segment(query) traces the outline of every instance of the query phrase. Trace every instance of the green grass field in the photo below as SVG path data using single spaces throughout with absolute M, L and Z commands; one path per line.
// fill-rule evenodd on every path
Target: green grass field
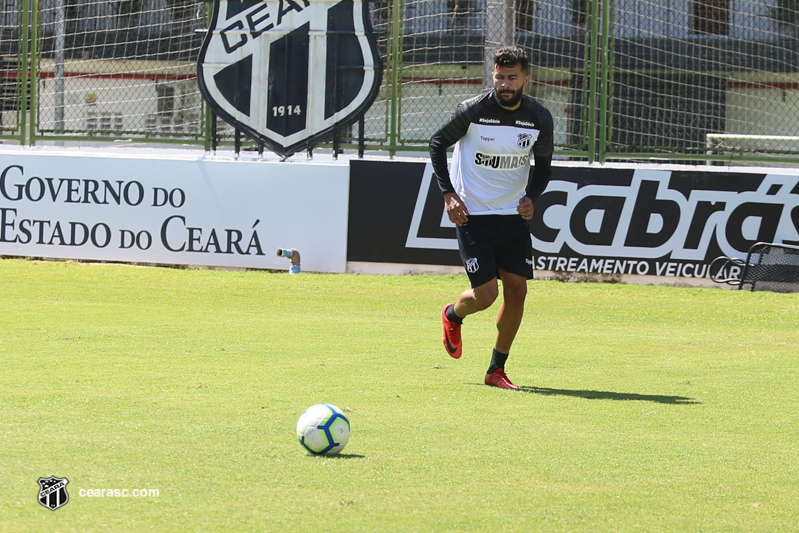
M 798 531 L 799 501 L 799 296 L 709 289 L 531 281 L 525 320 L 506 369 L 521 391 L 507 391 L 481 385 L 493 342 L 496 307 L 466 319 L 462 360 L 450 360 L 441 345 L 440 308 L 467 287 L 465 276 L 355 276 L 190 270 L 0 259 L 0 530 L 7 531 L 528 531 L 746 531 Z M 294 438 L 296 420 L 305 408 L 323 401 L 345 408 L 352 423 L 352 438 L 340 458 L 313 457 Z M 54 512 L 37 503 L 38 477 L 68 477 L 69 503 Z M 81 497 L 82 489 L 158 489 L 158 497 Z

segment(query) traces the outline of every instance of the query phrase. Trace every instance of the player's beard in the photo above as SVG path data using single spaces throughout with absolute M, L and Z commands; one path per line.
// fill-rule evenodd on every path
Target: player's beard
M 510 92 L 514 92 L 512 97 L 503 96 L 501 91 L 498 88 L 496 91 L 496 96 L 499 103 L 504 107 L 513 107 L 517 105 L 520 101 L 522 97 L 523 93 L 523 88 L 521 88 L 517 91 L 507 91 Z

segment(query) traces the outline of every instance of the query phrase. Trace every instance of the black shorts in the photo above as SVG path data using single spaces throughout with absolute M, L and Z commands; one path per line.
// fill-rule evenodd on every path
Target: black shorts
M 533 253 L 531 237 L 526 221 L 520 215 L 477 215 L 468 217 L 468 222 L 456 228 L 460 254 L 472 287 L 472 289 L 500 277 L 499 269 L 533 280 Z

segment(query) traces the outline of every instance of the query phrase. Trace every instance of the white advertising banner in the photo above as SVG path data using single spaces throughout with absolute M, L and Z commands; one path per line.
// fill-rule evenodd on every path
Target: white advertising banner
M 292 248 L 300 252 L 302 271 L 346 272 L 349 167 L 346 163 L 280 162 L 229 160 L 180 155 L 162 156 L 127 154 L 68 154 L 64 151 L 0 150 L 0 255 L 146 263 L 289 270 L 289 260 L 276 255 L 277 248 Z

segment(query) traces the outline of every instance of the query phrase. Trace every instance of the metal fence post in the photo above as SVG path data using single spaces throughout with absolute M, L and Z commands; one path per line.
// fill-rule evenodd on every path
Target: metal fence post
M 612 111 L 610 107 L 610 100 L 613 87 L 613 56 L 614 4 L 614 0 L 602 0 L 602 26 L 600 64 L 600 100 L 599 149 L 598 158 L 599 162 L 604 163 L 610 147 L 610 142 Z
M 19 15 L 19 44 L 20 77 L 18 84 L 18 116 L 19 138 L 20 144 L 25 145 L 28 134 L 28 110 L 29 78 L 31 70 L 30 65 L 30 31 L 31 9 L 30 0 L 22 0 Z M 39 0 L 33 0 L 35 4 Z
M 590 0 L 590 12 L 588 22 L 588 62 L 586 75 L 588 78 L 588 129 L 587 135 L 588 149 L 588 162 L 592 163 L 597 161 L 597 115 L 599 84 L 599 73 L 598 66 L 600 41 L 598 37 L 600 14 L 600 4 L 601 0 Z
M 40 0 L 33 0 L 31 12 L 30 27 L 30 70 L 28 78 L 28 86 L 30 102 L 29 105 L 30 114 L 29 129 L 29 142 L 32 147 L 35 144 L 38 127 L 38 81 L 40 74 L 39 70 L 40 68 L 39 63 L 41 46 L 40 35 L 40 19 L 42 6 Z
M 392 5 L 392 19 L 389 46 L 388 44 L 389 56 L 387 62 L 390 66 L 390 112 L 389 153 L 392 157 L 397 152 L 400 135 L 401 81 L 402 57 L 402 21 L 401 12 L 403 4 L 402 0 L 393 0 Z
M 493 53 L 500 47 L 515 44 L 515 4 L 513 0 L 487 0 L 486 7 L 486 18 L 484 60 L 484 88 L 488 89 L 493 88 Z
M 54 83 L 55 103 L 54 107 L 55 119 L 54 129 L 62 132 L 65 128 L 65 20 L 65 11 L 64 0 L 59 0 L 56 4 L 55 41 L 54 56 Z

